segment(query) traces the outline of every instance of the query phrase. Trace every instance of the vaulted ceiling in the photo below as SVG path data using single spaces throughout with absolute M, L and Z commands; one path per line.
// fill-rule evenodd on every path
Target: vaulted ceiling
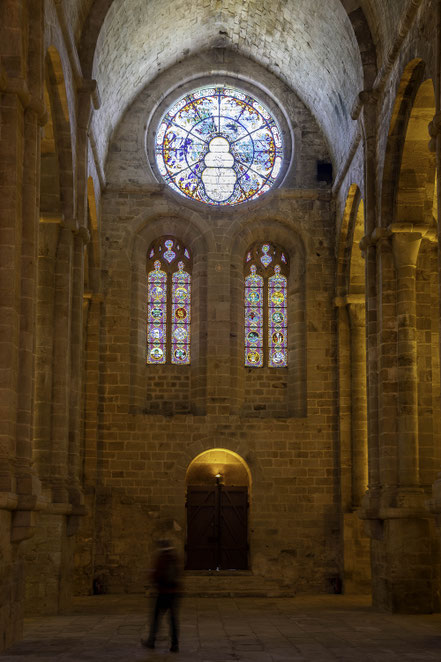
M 82 62 L 85 73 L 98 81 L 102 104 L 94 116 L 93 123 L 100 159 L 105 159 L 110 136 L 128 106 L 142 89 L 158 75 L 186 57 L 213 46 L 223 46 L 237 51 L 264 66 L 296 91 L 315 116 L 323 130 L 335 160 L 343 159 L 356 128 L 349 115 L 353 102 L 366 83 L 366 63 L 370 64 L 371 72 L 381 66 L 393 43 L 401 16 L 410 0 L 275 0 L 264 2 L 257 0 L 126 0 L 62 0 L 70 15 Z

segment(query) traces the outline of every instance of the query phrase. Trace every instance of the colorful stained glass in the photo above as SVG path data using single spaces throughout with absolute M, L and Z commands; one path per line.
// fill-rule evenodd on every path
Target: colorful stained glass
M 287 278 L 281 274 L 280 266 L 276 265 L 274 269 L 274 275 L 268 279 L 268 363 L 269 367 L 285 367 L 287 364 Z
M 183 97 L 168 110 L 159 125 L 155 142 L 156 161 L 160 174 L 172 189 L 189 198 L 213 205 L 234 205 L 260 196 L 275 185 L 282 163 L 283 155 L 281 132 L 274 119 L 266 108 L 249 95 L 236 89 L 223 86 L 212 88 L 202 88 Z
M 176 255 L 176 253 L 172 250 L 173 246 L 173 241 L 171 240 L 167 240 L 163 243 L 167 249 L 164 253 L 163 255 L 164 259 L 166 259 L 168 263 L 170 263 L 175 259 Z
M 159 260 L 154 261 L 154 270 L 149 273 L 148 278 L 148 312 L 147 335 L 147 363 L 152 364 L 162 364 L 166 362 L 166 333 L 167 311 L 167 276 L 165 272 L 161 270 L 161 264 Z
M 266 267 L 272 262 L 272 257 L 268 254 L 270 250 L 270 245 L 266 244 L 262 245 L 262 250 L 263 254 L 260 259 L 263 265 Z
M 252 265 L 250 274 L 245 280 L 245 365 L 249 367 L 261 367 L 263 364 L 263 278 L 256 273 L 256 266 Z
M 178 270 L 173 274 L 172 281 L 172 320 L 171 343 L 171 362 L 174 364 L 190 364 L 190 332 L 191 310 L 191 275 L 184 270 L 184 264 L 181 260 L 178 264 Z

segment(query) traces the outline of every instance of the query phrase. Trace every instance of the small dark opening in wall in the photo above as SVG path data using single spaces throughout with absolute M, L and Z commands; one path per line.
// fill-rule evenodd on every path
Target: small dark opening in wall
M 324 182 L 327 184 L 332 184 L 333 173 L 332 172 L 332 163 L 323 161 L 317 161 L 317 182 Z

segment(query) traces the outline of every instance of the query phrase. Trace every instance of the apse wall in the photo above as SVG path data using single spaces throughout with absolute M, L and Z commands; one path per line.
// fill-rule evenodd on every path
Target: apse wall
M 315 178 L 317 160 L 329 161 L 326 145 L 315 121 L 298 99 L 289 106 L 299 111 L 288 118 L 296 127 L 295 151 L 299 154 L 290 186 L 284 186 L 251 203 L 220 209 L 189 203 L 148 180 L 141 108 L 150 94 L 148 89 L 131 108 L 112 141 L 108 165 L 109 185 L 102 198 L 104 292 L 100 336 L 99 437 L 97 457 L 86 457 L 85 474 L 91 476 L 89 507 L 96 524 L 93 564 L 86 565 L 89 529 L 86 518 L 76 554 L 76 580 L 79 593 L 96 578 L 110 592 L 138 591 L 147 580 L 150 554 L 157 536 L 172 538 L 183 556 L 186 539 L 186 469 L 198 454 L 212 448 L 223 448 L 239 454 L 250 468 L 253 485 L 249 509 L 249 567 L 254 573 L 276 578 L 299 591 L 333 591 L 341 557 L 338 502 L 335 315 L 333 305 L 334 284 L 333 209 L 329 187 Z M 147 251 L 153 240 L 165 235 L 175 237 L 191 252 L 193 289 L 191 365 L 146 365 Z M 288 292 L 290 346 L 287 367 L 277 369 L 244 367 L 244 258 L 249 245 L 267 240 L 284 249 L 290 261 Z M 96 478 L 88 468 L 96 466 Z

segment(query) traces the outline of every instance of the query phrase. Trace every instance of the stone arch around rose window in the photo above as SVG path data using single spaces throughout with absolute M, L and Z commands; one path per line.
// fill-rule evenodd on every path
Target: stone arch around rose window
M 108 186 L 159 186 L 165 197 L 174 203 L 196 211 L 207 210 L 206 205 L 184 198 L 168 189 L 156 169 L 154 147 L 155 132 L 163 114 L 171 103 L 184 94 L 202 86 L 224 82 L 243 89 L 262 101 L 275 116 L 282 129 L 285 148 L 285 161 L 282 170 L 285 174 L 278 179 L 277 188 L 314 188 L 317 184 L 317 162 L 331 162 L 329 148 L 316 119 L 294 91 L 268 70 L 238 53 L 223 49 L 221 61 L 218 50 L 206 50 L 199 55 L 186 58 L 160 74 L 142 91 L 123 115 L 120 122 L 113 132 L 105 167 Z M 209 213 L 215 212 L 220 215 L 229 213 L 228 206 L 213 210 L 210 206 Z M 258 206 L 263 202 L 260 197 L 249 205 Z
M 207 309 L 206 291 L 207 269 L 207 242 L 195 224 L 190 220 L 175 216 L 166 216 L 144 221 L 132 237 L 131 329 L 130 334 L 131 385 L 130 406 L 134 413 L 171 415 L 192 413 L 202 415 L 205 410 L 206 388 L 206 356 L 207 352 L 206 335 Z M 164 365 L 150 365 L 146 364 L 147 280 L 148 252 L 155 241 L 164 238 L 172 237 L 188 250 L 191 257 L 192 291 L 190 365 L 174 365 L 169 362 Z

